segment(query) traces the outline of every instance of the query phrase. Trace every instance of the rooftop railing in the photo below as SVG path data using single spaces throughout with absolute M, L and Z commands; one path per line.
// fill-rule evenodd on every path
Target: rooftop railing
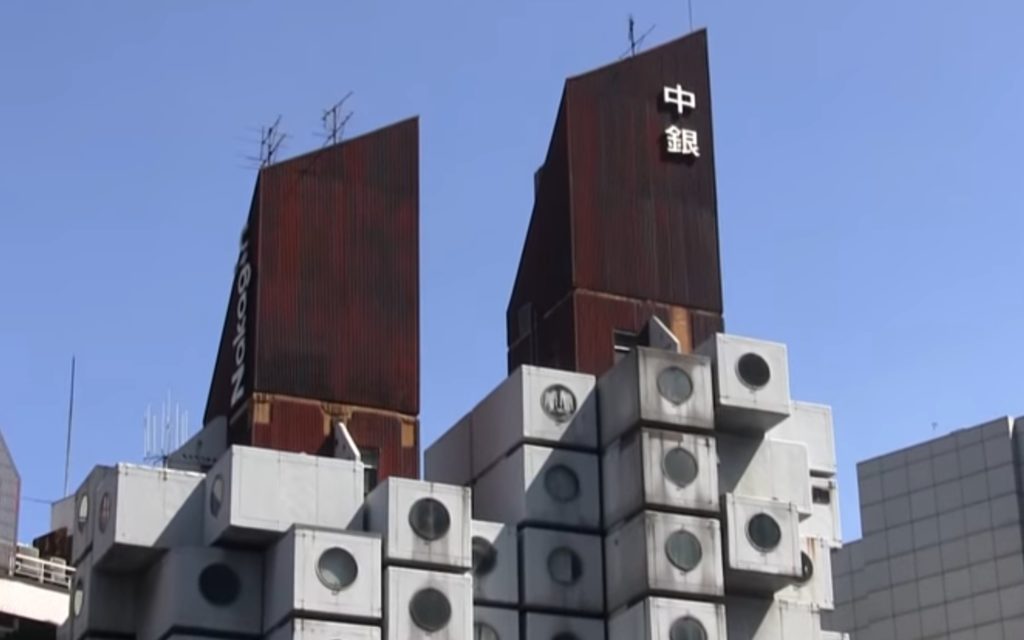
M 74 568 L 67 565 L 63 559 L 57 558 L 44 559 L 25 551 L 24 547 L 10 554 L 5 567 L 10 576 L 18 579 L 32 581 L 47 586 L 70 590 L 71 580 L 74 573 Z

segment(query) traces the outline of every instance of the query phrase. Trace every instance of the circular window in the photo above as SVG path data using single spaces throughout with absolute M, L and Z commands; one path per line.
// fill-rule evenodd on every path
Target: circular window
M 693 387 L 692 380 L 686 372 L 678 367 L 670 366 L 660 372 L 657 379 L 657 385 L 659 393 L 669 402 L 676 405 L 681 405 L 691 397 L 693 392 Z
M 218 606 L 226 606 L 235 602 L 241 593 L 241 582 L 239 577 L 233 569 L 224 564 L 216 563 L 206 567 L 199 575 L 199 590 L 203 598 L 212 604 Z
M 101 533 L 105 532 L 110 519 L 112 506 L 112 500 L 109 493 L 105 492 L 101 498 L 98 517 L 98 526 Z
M 663 469 L 666 476 L 675 484 L 681 488 L 684 488 L 690 484 L 697 478 L 699 470 L 698 463 L 695 457 L 688 451 L 681 447 L 677 447 L 668 451 L 663 458 Z
M 562 423 L 567 421 L 573 416 L 576 411 L 577 407 L 576 397 L 570 389 L 560 384 L 548 386 L 541 395 L 541 407 L 545 414 L 557 423 Z
M 741 381 L 753 388 L 761 388 L 768 384 L 771 378 L 771 370 L 766 360 L 758 354 L 752 353 L 747 353 L 740 357 L 737 366 L 737 371 Z
M 84 532 L 85 526 L 88 520 L 89 510 L 89 498 L 87 493 L 83 493 L 78 499 L 77 518 L 77 527 L 80 532 Z
M 433 498 L 422 498 L 412 505 L 409 515 L 409 523 L 415 534 L 426 541 L 434 541 L 443 537 L 448 533 L 450 526 L 450 517 L 447 508 L 440 502 Z
M 686 530 L 680 530 L 671 534 L 665 542 L 665 552 L 672 565 L 685 572 L 693 570 L 700 562 L 702 558 L 702 546 L 696 536 Z
M 74 591 L 72 602 L 72 612 L 75 617 L 79 616 L 83 607 L 85 594 L 84 593 L 84 584 L 82 579 L 78 579 Z
M 801 582 L 807 582 L 814 576 L 814 564 L 810 556 L 805 552 L 801 552 Z
M 544 484 L 546 492 L 556 501 L 563 503 L 569 502 L 577 498 L 579 494 L 580 485 L 578 477 L 574 471 L 567 466 L 559 464 L 553 466 L 544 473 Z
M 359 573 L 359 568 L 355 559 L 348 551 L 338 547 L 333 547 L 328 549 L 321 554 L 317 563 L 317 576 L 321 583 L 331 591 L 341 591 L 354 583 Z
M 560 547 L 555 549 L 549 554 L 547 562 L 550 577 L 557 583 L 564 585 L 571 585 L 576 583 L 582 575 L 583 571 L 582 562 L 579 556 L 571 549 L 564 547 Z
M 781 540 L 781 530 L 777 522 L 770 516 L 764 513 L 759 513 L 750 519 L 747 526 L 747 533 L 753 545 L 763 551 L 772 551 L 778 546 Z
M 217 517 L 222 506 L 224 494 L 224 481 L 222 475 L 218 473 L 215 477 L 212 482 L 210 493 L 210 503 L 209 505 L 211 514 L 215 517 Z
M 485 623 L 478 622 L 474 624 L 474 636 L 475 640 L 500 640 L 500 636 L 494 628 Z
M 707 640 L 707 634 L 702 624 L 697 620 L 688 616 L 676 620 L 669 629 L 669 640 Z
M 435 632 L 447 626 L 450 620 L 452 612 L 449 600 L 443 593 L 433 588 L 427 588 L 419 591 L 410 599 L 409 611 L 415 625 L 426 632 Z
M 472 539 L 472 573 L 474 577 L 482 577 L 490 574 L 496 566 L 498 553 L 496 548 L 490 541 L 475 535 Z

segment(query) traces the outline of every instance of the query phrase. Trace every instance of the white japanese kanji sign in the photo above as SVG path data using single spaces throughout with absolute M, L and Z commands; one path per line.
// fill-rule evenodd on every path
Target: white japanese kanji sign
M 666 150 L 669 154 L 698 157 L 700 156 L 697 131 L 672 125 L 665 130 L 665 137 L 667 146 Z M 696 108 L 696 98 L 694 93 L 685 90 L 682 85 L 678 84 L 674 86 L 664 86 L 663 91 L 663 100 L 665 104 L 675 107 L 676 115 L 685 115 L 687 109 L 692 110 Z
M 675 87 L 665 86 L 663 90 L 663 99 L 666 104 L 675 106 L 679 115 L 683 115 L 686 109 L 695 109 L 696 105 L 695 93 L 685 91 L 681 85 L 677 84 Z

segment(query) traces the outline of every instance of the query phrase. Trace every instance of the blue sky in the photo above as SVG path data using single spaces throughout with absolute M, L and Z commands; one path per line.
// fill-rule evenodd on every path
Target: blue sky
M 418 113 L 421 118 L 422 425 L 427 444 L 505 376 L 504 313 L 532 203 L 532 177 L 546 150 L 564 78 L 613 61 L 626 49 L 625 25 L 631 11 L 654 45 L 688 31 L 686 2 L 646 1 L 381 3 L 180 1 L 174 2 L 3 2 L 0 18 L 0 425 L 23 475 L 22 539 L 45 532 L 49 508 L 37 502 L 61 495 L 70 356 L 78 354 L 78 378 L 71 483 L 74 488 L 94 464 L 142 459 L 144 410 L 170 390 L 197 422 L 204 406 L 237 247 L 255 176 L 243 157 L 257 153 L 258 127 L 282 114 L 287 156 L 314 148 L 321 110 L 353 90 L 351 135 Z M 695 2 L 694 23 L 709 28 L 726 316 L 729 331 L 788 343 L 794 398 L 834 405 L 845 536 L 858 537 L 855 461 L 1000 415 L 1024 413 L 1024 290 L 1022 286 L 1024 95 L 1024 6 L 1008 2 Z

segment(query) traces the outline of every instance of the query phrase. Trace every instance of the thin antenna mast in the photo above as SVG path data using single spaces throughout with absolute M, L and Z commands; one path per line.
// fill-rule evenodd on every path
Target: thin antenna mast
M 693 9 L 692 0 L 688 0 L 688 5 L 689 21 L 690 31 L 693 32 Z
M 258 163 L 258 168 L 261 169 L 273 163 L 276 154 L 287 136 L 279 131 L 281 116 L 279 115 L 271 126 L 259 128 L 261 129 L 259 157 L 246 157 L 252 162 Z
M 64 478 L 64 483 L 62 497 L 67 496 L 68 491 L 72 433 L 75 375 L 75 368 L 76 360 L 73 354 L 71 364 L 71 375 L 68 419 Z
M 353 94 L 352 90 L 339 101 L 323 112 L 322 119 L 322 123 L 326 133 L 326 138 L 325 145 L 334 144 L 343 136 L 344 128 L 353 115 L 351 111 L 341 115 L 339 120 L 340 109 Z
M 646 38 L 654 29 L 656 25 L 653 25 L 639 37 L 636 37 L 636 25 L 634 17 L 631 13 L 628 18 L 628 31 L 629 49 L 619 56 L 619 61 L 630 56 L 635 56 Z

